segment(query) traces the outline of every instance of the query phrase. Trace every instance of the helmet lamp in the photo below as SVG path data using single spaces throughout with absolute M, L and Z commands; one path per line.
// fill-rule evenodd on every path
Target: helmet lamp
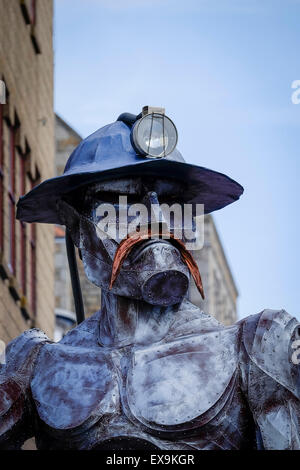
M 137 153 L 150 158 L 161 158 L 166 156 L 174 150 L 177 144 L 178 136 L 177 130 L 172 120 L 162 113 L 156 112 L 152 112 L 145 115 L 136 121 L 132 129 L 131 136 L 132 143 Z

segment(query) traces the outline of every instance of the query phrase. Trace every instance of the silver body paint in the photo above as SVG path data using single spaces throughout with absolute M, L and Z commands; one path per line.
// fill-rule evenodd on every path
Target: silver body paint
M 27 437 L 35 436 L 38 449 L 145 449 L 183 450 L 222 449 L 300 449 L 300 370 L 291 360 L 294 352 L 291 345 L 299 338 L 299 323 L 285 311 L 265 311 L 247 318 L 230 327 L 225 327 L 186 300 L 185 295 L 188 285 L 189 273 L 176 248 L 161 239 L 135 247 L 128 256 L 112 289 L 108 289 L 113 259 L 120 240 L 114 239 L 101 240 L 97 235 L 93 211 L 99 202 L 94 190 L 77 196 L 84 201 L 81 210 L 72 206 L 68 200 L 59 201 L 60 219 L 70 232 L 75 244 L 80 250 L 88 279 L 103 289 L 101 310 L 72 330 L 58 343 L 53 343 L 39 330 L 29 330 L 9 344 L 6 352 L 7 364 L 0 366 L 0 448 L 19 448 Z M 170 199 L 177 192 L 173 182 L 164 182 L 152 187 L 148 181 L 123 179 L 104 183 L 96 189 L 102 192 L 138 194 L 139 200 L 156 199 L 159 205 L 165 196 Z M 147 279 L 157 275 L 160 283 L 145 299 Z
M 31 434 L 36 436 L 38 449 L 183 449 L 257 449 L 299 449 L 299 397 L 299 367 L 291 362 L 290 344 L 299 335 L 299 323 L 285 312 L 267 310 L 226 328 L 185 300 L 180 306 L 163 308 L 149 306 L 146 312 L 142 302 L 104 294 L 102 310 L 68 333 L 60 343 L 53 343 L 37 330 L 26 332 L 10 344 L 7 351 L 8 363 L 1 371 L 1 386 L 0 441 L 3 448 L 18 448 L 22 440 Z M 121 316 L 125 309 L 131 315 Z

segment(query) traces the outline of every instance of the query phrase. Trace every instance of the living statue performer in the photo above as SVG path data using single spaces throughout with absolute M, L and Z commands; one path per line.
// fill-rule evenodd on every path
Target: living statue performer
M 38 449 L 150 450 L 259 449 L 300 449 L 300 368 L 295 345 L 299 344 L 300 323 L 283 310 L 264 310 L 227 328 L 186 300 L 190 277 L 194 278 L 200 294 L 204 295 L 200 274 L 184 238 L 175 237 L 175 218 L 167 223 L 159 209 L 161 204 L 204 204 L 205 213 L 211 213 L 237 200 L 244 190 L 240 185 L 225 175 L 202 167 L 185 163 L 180 153 L 176 150 L 177 134 L 175 126 L 162 109 L 145 107 L 139 116 L 123 113 L 117 121 L 100 129 L 82 141 L 69 158 L 63 175 L 44 181 L 19 200 L 17 218 L 23 221 L 66 225 L 67 246 L 78 324 L 56 344 L 36 328 L 26 331 L 7 346 L 6 363 L 0 370 L 0 448 L 18 450 L 27 439 L 34 436 Z M 88 279 L 101 288 L 101 309 L 85 321 L 74 255 L 77 246 Z M 128 208 L 138 203 L 150 208 L 151 217 L 142 223 L 146 230 L 120 237 L 122 222 L 120 196 L 127 197 Z M 103 236 L 99 224 L 106 215 L 98 209 L 105 204 L 115 208 L 116 221 L 107 222 L 107 237 Z M 156 232 L 148 230 L 155 218 Z

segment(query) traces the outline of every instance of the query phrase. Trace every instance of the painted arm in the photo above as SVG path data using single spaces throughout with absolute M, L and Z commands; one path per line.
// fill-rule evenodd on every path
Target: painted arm
M 9 343 L 6 349 L 4 364 L 0 364 L 0 449 L 20 449 L 23 443 L 34 434 L 32 415 L 33 411 L 33 406 L 31 398 L 30 385 L 34 367 L 37 356 L 42 345 L 49 340 L 44 333 L 36 329 L 32 329 L 27 331 Z

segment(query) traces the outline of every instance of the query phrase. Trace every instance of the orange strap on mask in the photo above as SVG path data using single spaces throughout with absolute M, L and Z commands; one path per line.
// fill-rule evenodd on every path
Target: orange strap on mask
M 187 266 L 203 299 L 205 298 L 201 276 L 196 262 L 190 253 L 186 248 L 182 240 L 175 238 L 173 234 L 169 232 L 159 232 L 154 234 L 149 227 L 148 232 L 135 232 L 128 235 L 126 239 L 122 240 L 115 254 L 112 269 L 110 284 L 110 289 L 111 289 L 121 269 L 123 263 L 135 245 L 154 236 L 164 236 L 169 238 L 171 243 L 180 250 L 181 257 Z

